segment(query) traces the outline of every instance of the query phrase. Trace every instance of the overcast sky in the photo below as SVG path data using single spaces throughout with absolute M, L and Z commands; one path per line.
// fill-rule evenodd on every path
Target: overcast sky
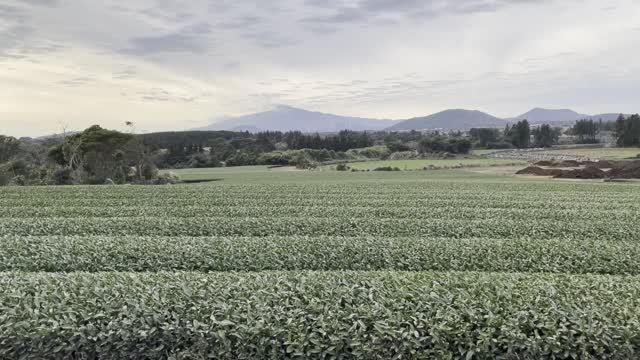
M 570 108 L 583 113 L 640 112 L 640 1 L 634 0 L 130 0 L 0 0 L 0 133 L 18 136 L 33 136 L 59 132 L 61 128 L 80 129 L 96 123 L 121 130 L 124 121 L 133 121 L 141 131 L 180 130 L 202 126 L 219 117 L 257 112 L 281 104 L 344 115 L 397 119 L 421 116 L 449 108 L 479 109 L 501 117 L 520 115 L 533 107 Z

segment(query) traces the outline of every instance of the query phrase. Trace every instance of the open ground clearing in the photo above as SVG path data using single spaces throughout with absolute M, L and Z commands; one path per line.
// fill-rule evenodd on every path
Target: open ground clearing
M 591 146 L 585 146 L 583 147 L 575 146 L 569 147 L 562 147 L 546 149 L 518 149 L 496 150 L 475 150 L 473 155 L 484 156 L 493 159 L 507 159 L 529 161 L 538 161 L 587 160 L 620 160 L 634 158 L 640 155 L 640 148 L 597 147 Z
M 457 159 L 435 160 L 427 160 L 387 160 L 360 162 L 354 162 L 348 163 L 349 168 L 360 170 L 373 170 L 386 167 L 397 168 L 401 170 L 420 170 L 432 168 L 437 169 L 472 167 L 505 166 L 510 165 L 522 165 L 527 163 L 523 161 L 489 159 Z
M 559 149 L 550 149 L 541 153 L 549 154 L 568 155 L 582 156 L 594 159 L 605 159 L 618 160 L 635 157 L 640 155 L 640 148 L 625 148 L 611 147 L 595 148 L 581 148 Z

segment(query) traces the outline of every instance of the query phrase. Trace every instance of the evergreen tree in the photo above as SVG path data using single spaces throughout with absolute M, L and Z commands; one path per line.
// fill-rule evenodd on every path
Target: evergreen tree
M 513 145 L 518 148 L 528 148 L 530 144 L 530 137 L 531 135 L 530 126 L 527 119 L 520 121 L 512 127 L 509 131 L 509 136 Z
M 627 147 L 640 146 L 640 115 L 636 114 L 625 119 L 623 115 L 619 116 L 616 122 L 616 127 L 617 145 L 623 147 Z
M 544 124 L 539 127 L 533 130 L 532 132 L 534 139 L 534 147 L 550 147 L 557 143 L 559 136 L 559 132 L 551 128 L 551 126 L 547 124 Z

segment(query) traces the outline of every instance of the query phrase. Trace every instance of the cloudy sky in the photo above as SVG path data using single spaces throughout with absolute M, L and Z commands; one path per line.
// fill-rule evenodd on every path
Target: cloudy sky
M 265 110 L 278 103 L 312 110 L 355 116 L 398 119 L 421 116 L 449 108 L 479 109 L 503 117 L 519 115 L 533 107 L 570 108 L 583 113 L 640 112 L 640 0 L 126 0 L 0 0 L 0 133 L 18 136 L 32 136 L 58 132 L 61 128 L 80 129 L 95 123 L 112 128 L 122 128 L 125 121 L 133 121 L 141 131 L 180 130 L 206 125 L 213 119 Z

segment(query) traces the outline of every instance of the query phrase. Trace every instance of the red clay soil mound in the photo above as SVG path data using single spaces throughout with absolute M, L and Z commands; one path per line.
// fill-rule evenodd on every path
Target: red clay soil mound
M 613 178 L 624 178 L 629 179 L 636 178 L 640 178 L 640 160 L 635 160 L 633 161 L 622 161 L 617 164 L 610 172 L 610 176 Z
M 594 166 L 588 166 L 581 169 L 568 170 L 564 170 L 559 174 L 553 177 L 556 178 L 569 179 L 603 179 L 608 177 L 608 173 Z
M 521 175 L 526 175 L 547 176 L 554 176 L 558 175 L 562 173 L 562 170 L 558 169 L 547 169 L 541 168 L 537 166 L 530 166 L 517 172 L 516 173 L 516 174 Z

